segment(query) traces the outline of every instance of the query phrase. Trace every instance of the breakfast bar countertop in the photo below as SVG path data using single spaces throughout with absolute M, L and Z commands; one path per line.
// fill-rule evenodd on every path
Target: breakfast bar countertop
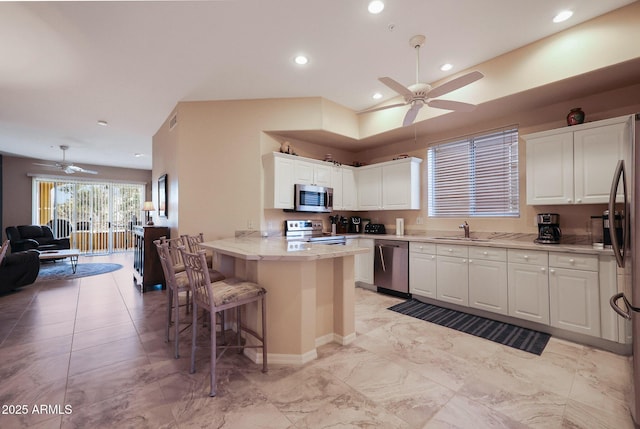
M 327 245 L 297 241 L 288 241 L 281 238 L 240 237 L 242 238 L 229 238 L 200 243 L 203 247 L 211 249 L 221 254 L 245 260 L 267 260 L 290 261 L 301 261 L 336 258 L 363 253 L 367 253 L 369 249 L 350 244 L 346 245 Z

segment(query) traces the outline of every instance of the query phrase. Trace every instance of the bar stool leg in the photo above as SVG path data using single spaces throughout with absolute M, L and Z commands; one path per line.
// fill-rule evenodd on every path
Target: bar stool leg
M 267 334 L 266 319 L 266 298 L 263 294 L 261 301 L 262 305 L 262 338 L 263 348 L 262 346 L 263 354 L 263 367 L 262 372 L 265 373 L 267 372 L 267 347 L 266 338 Z

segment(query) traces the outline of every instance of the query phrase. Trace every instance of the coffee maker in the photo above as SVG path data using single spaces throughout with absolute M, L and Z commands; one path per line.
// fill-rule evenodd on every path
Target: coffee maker
M 538 236 L 533 242 L 544 244 L 558 244 L 562 235 L 559 223 L 559 215 L 554 213 L 543 213 L 537 215 L 538 231 Z
M 348 232 L 351 233 L 360 233 L 362 232 L 361 225 L 361 217 L 357 216 L 351 216 L 349 220 Z

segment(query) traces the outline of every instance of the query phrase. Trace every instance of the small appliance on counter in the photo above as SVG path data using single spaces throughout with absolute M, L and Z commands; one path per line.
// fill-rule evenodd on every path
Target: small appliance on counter
M 361 217 L 357 216 L 351 216 L 349 219 L 348 232 L 351 233 L 360 233 L 362 232 L 361 225 Z
M 605 248 L 612 248 L 611 236 L 611 232 L 609 210 L 605 210 L 603 213 L 602 220 L 603 242 Z M 614 211 L 614 227 L 616 235 L 617 240 L 620 246 L 624 246 L 624 237 L 622 225 L 623 214 L 618 211 Z
M 559 223 L 559 214 L 551 213 L 543 213 L 537 215 L 538 231 L 538 236 L 534 241 L 535 243 L 546 244 L 559 244 L 562 235 Z
M 370 223 L 366 225 L 365 226 L 364 233 L 367 234 L 377 234 L 379 235 L 386 234 L 386 232 L 384 224 L 376 224 Z

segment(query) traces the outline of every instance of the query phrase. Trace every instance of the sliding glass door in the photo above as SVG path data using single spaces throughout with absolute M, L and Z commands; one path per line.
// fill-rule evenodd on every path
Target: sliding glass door
M 76 248 L 85 254 L 100 254 L 121 251 L 132 250 L 134 245 L 132 229 L 133 225 L 140 224 L 142 219 L 141 211 L 145 188 L 143 184 L 131 184 L 107 182 L 56 180 L 44 178 L 34 178 L 34 206 L 33 221 L 37 224 L 46 224 L 51 227 L 56 237 L 70 237 L 72 248 Z

